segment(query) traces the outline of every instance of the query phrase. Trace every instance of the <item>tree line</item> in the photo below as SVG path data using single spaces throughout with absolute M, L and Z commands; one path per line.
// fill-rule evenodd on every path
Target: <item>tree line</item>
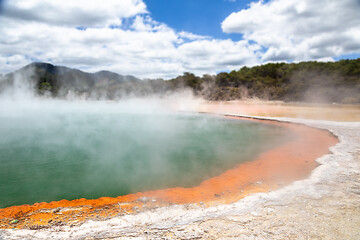
M 190 90 L 195 95 L 208 100 L 221 101 L 254 98 L 266 100 L 294 101 L 299 102 L 315 102 L 334 103 L 355 104 L 360 103 L 360 58 L 352 60 L 342 60 L 334 62 L 320 62 L 312 61 L 296 63 L 272 63 L 251 67 L 245 67 L 229 72 L 222 72 L 216 75 L 204 75 L 200 77 L 188 72 L 169 80 L 160 79 L 146 80 L 141 80 L 131 76 L 124 76 L 108 71 L 103 71 L 95 73 L 87 73 L 76 69 L 54 66 L 47 63 L 33 63 L 13 73 L 3 76 L 0 82 L 0 91 L 14 84 L 15 75 L 20 74 L 32 82 L 38 95 L 44 95 L 59 98 L 66 98 L 70 92 L 74 95 L 79 95 L 88 99 L 109 99 L 116 100 L 126 97 L 140 97 L 152 95 L 163 95 L 184 90 Z
M 267 100 L 296 101 L 307 102 L 325 102 L 346 103 L 351 104 L 356 103 L 360 103 L 360 58 L 353 60 L 342 60 L 335 62 L 318 62 L 314 61 L 295 63 L 269 63 L 264 65 L 252 67 L 242 67 L 241 69 L 228 72 L 222 72 L 214 76 L 206 75 L 202 77 L 198 77 L 191 73 L 185 73 L 181 76 L 171 79 L 168 83 L 173 90 L 182 87 L 190 88 L 195 94 L 203 97 L 209 100 L 232 100 L 248 98 L 257 98 Z

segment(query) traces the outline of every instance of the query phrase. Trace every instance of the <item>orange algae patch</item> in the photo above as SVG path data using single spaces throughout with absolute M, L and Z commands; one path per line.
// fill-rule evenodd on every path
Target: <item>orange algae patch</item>
M 281 126 L 293 131 L 297 136 L 292 140 L 280 146 L 259 155 L 254 161 L 241 164 L 234 168 L 229 170 L 218 176 L 204 181 L 198 186 L 191 188 L 173 188 L 126 195 L 114 198 L 104 197 L 97 199 L 78 199 L 70 201 L 64 200 L 47 203 L 37 203 L 33 205 L 25 205 L 8 207 L 0 210 L 0 228 L 22 228 L 37 229 L 63 225 L 75 225 L 90 219 L 101 220 L 121 215 L 172 204 L 204 203 L 208 206 L 213 204 L 234 202 L 252 193 L 265 192 L 278 188 L 295 180 L 303 179 L 309 176 L 312 170 L 318 165 L 315 160 L 325 154 L 329 153 L 329 147 L 338 143 L 338 139 L 327 131 L 313 128 L 298 124 L 265 120 L 251 119 L 254 121 Z M 249 118 L 226 116 L 235 119 L 247 119 Z

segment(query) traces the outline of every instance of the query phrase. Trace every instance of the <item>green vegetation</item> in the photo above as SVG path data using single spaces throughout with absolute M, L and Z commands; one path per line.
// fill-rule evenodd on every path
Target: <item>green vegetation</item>
M 196 76 L 192 73 L 187 72 L 180 76 L 169 80 L 158 79 L 154 80 L 141 80 L 131 76 L 124 76 L 108 71 L 103 71 L 95 73 L 87 73 L 79 70 L 55 66 L 45 63 L 33 63 L 13 73 L 4 76 L 0 82 L 0 92 L 11 84 L 14 74 L 31 72 L 30 80 L 34 82 L 38 94 L 60 98 L 65 98 L 70 94 L 90 99 L 108 99 L 117 100 L 124 97 L 135 96 L 164 95 L 186 89 L 191 90 L 195 95 L 210 100 L 232 100 L 248 98 L 257 98 L 267 100 L 296 101 L 301 102 L 336 103 L 355 104 L 360 103 L 360 58 L 353 60 L 342 60 L 335 62 L 317 62 L 313 61 L 296 63 L 271 63 L 250 68 L 246 67 L 229 72 L 222 72 L 216 75 L 205 75 L 201 77 Z M 27 76 L 30 74 L 21 74 Z
M 268 100 L 315 102 L 360 103 L 360 59 L 355 60 L 343 60 L 336 62 L 306 62 L 286 64 L 287 63 L 271 63 L 250 68 L 244 67 L 237 71 L 225 72 L 220 73 L 215 76 L 210 76 L 206 75 L 200 78 L 188 73 L 174 79 L 169 82 L 176 82 L 178 87 L 181 78 L 183 83 L 187 87 L 193 90 L 195 94 L 202 96 L 210 100 L 231 100 L 247 98 L 258 98 Z

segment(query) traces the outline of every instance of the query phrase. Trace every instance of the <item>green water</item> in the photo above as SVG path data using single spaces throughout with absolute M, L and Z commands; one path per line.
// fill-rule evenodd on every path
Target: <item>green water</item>
M 86 198 L 90 199 L 105 196 L 117 196 L 142 191 L 172 187 L 190 187 L 198 185 L 201 181 L 220 174 L 242 162 L 253 160 L 259 153 L 280 144 L 288 138 L 286 131 L 278 127 L 246 121 L 232 120 L 218 117 L 196 114 L 171 114 L 160 111 L 129 111 L 118 106 L 109 104 L 104 107 L 98 104 L 91 106 L 64 107 L 55 104 L 45 107 L 0 107 L 0 207 L 65 199 Z

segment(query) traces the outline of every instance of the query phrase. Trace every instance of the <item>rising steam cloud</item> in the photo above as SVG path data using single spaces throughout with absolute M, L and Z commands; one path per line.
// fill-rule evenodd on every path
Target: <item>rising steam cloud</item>
M 5 192 L 10 183 L 19 183 L 0 203 L 0 207 L 18 204 L 85 197 L 96 198 L 103 196 L 112 196 L 154 189 L 180 186 L 187 187 L 193 186 L 208 178 L 218 175 L 242 161 L 250 160 L 257 152 L 269 148 L 279 141 L 269 141 L 271 128 L 249 124 L 243 129 L 239 127 L 237 122 L 220 118 L 201 116 L 195 113 L 200 100 L 195 98 L 190 91 L 183 91 L 167 95 L 143 97 L 124 97 L 120 101 L 86 100 L 75 95 L 70 99 L 54 99 L 47 95 L 38 96 L 36 82 L 30 77 L 34 74 L 29 68 L 26 74 L 15 73 L 11 87 L 1 93 L 0 104 L 0 150 L 3 154 L 0 160 L 2 167 L 0 174 L 4 179 L 0 185 L 0 191 Z M 7 159 L 13 159 L 12 164 L 19 167 L 12 168 Z M 260 137 L 264 133 L 267 137 Z

